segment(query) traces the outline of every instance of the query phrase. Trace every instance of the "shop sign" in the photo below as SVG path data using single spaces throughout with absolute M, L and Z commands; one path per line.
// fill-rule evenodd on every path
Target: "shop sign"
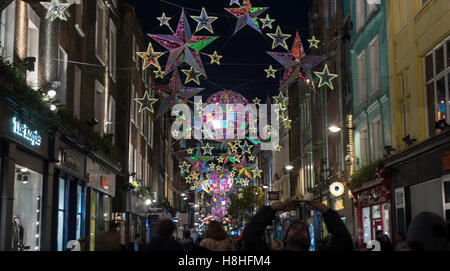
M 450 171 L 450 152 L 446 152 L 446 156 L 442 158 L 443 171 L 446 172 L 446 171 Z
M 63 158 L 62 163 L 68 167 L 78 172 L 80 167 L 78 159 L 73 155 L 69 152 L 67 151 L 63 151 Z
M 345 189 L 343 184 L 339 182 L 335 182 L 330 185 L 329 190 L 332 195 L 336 197 L 340 197 L 345 194 Z
M 13 124 L 13 133 L 18 136 L 27 141 L 28 141 L 31 146 L 40 146 L 42 142 L 42 138 L 38 131 L 34 131 L 30 129 L 27 125 L 18 121 L 16 117 L 12 118 Z
M 268 197 L 269 201 L 276 201 L 280 199 L 280 192 L 268 192 Z
M 386 187 L 385 185 L 381 185 L 368 189 L 364 191 L 357 194 L 357 204 L 360 206 L 365 206 L 388 200 L 390 197 L 390 193 Z

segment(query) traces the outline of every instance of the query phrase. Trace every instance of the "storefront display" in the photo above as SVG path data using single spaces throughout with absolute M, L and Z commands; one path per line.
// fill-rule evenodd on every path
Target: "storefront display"
M 42 193 L 42 175 L 24 167 L 17 165 L 15 167 L 14 197 L 13 214 L 13 231 L 12 246 L 13 250 L 21 250 L 23 249 L 35 251 L 39 251 L 41 246 L 40 242 L 41 230 L 41 213 L 42 203 L 41 199 Z

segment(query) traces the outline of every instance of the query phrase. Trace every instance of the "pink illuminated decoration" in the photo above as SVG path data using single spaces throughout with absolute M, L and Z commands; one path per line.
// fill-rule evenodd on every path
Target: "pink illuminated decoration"
M 284 89 L 297 80 L 301 80 L 307 84 L 311 89 L 315 89 L 312 78 L 310 70 L 325 60 L 325 57 L 319 56 L 312 56 L 306 55 L 303 47 L 299 33 L 297 31 L 296 37 L 294 42 L 290 53 L 270 52 L 266 52 L 286 68 L 282 79 L 280 89 Z

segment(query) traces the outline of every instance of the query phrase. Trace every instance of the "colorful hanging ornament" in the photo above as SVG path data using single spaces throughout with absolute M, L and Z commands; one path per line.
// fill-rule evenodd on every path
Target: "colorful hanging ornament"
M 169 108 L 176 104 L 181 103 L 186 104 L 189 99 L 204 90 L 203 88 L 196 88 L 186 87 L 182 85 L 181 80 L 179 74 L 177 70 L 175 70 L 172 75 L 172 76 L 168 85 L 154 86 L 149 87 L 154 90 L 163 98 L 157 113 L 158 116 L 167 112 Z
M 311 40 L 310 38 L 308 41 L 310 44 L 310 48 L 314 48 L 313 47 L 318 49 L 318 45 L 320 42 L 318 39 L 317 41 L 314 35 Z
M 39 3 L 47 9 L 47 13 L 46 18 L 47 19 L 51 18 L 51 21 L 53 21 L 57 18 L 61 19 L 62 20 L 67 21 L 67 16 L 66 18 L 65 11 L 73 4 L 71 3 L 63 3 L 58 0 L 51 0 L 51 2 L 41 2 Z
M 245 26 L 248 25 L 262 34 L 258 21 L 258 17 L 269 8 L 265 7 L 252 7 L 250 0 L 243 0 L 243 4 L 238 8 L 226 8 L 224 9 L 233 15 L 238 18 L 234 33 L 235 35 L 239 31 Z
M 293 35 L 287 34 L 283 34 L 279 25 L 277 28 L 276 33 L 267 33 L 268 36 L 273 39 L 272 49 L 274 49 L 278 46 L 281 46 L 287 50 L 288 50 L 288 47 L 286 43 L 286 40 L 290 38 Z
M 271 29 L 273 28 L 272 24 L 276 21 L 275 19 L 271 19 L 269 15 L 270 14 L 266 14 L 266 17 L 263 19 L 259 19 L 263 24 L 262 28 L 265 29 L 267 27 Z
M 195 20 L 198 24 L 195 32 L 197 32 L 203 29 L 205 29 L 209 31 L 210 33 L 214 34 L 214 32 L 212 28 L 212 23 L 219 18 L 217 17 L 208 16 L 206 11 L 204 7 L 203 6 L 201 13 L 198 17 L 194 16 L 191 16 L 191 18 Z
M 151 43 L 149 43 L 148 48 L 146 52 L 138 52 L 136 53 L 139 57 L 143 59 L 143 64 L 142 68 L 143 70 L 147 69 L 151 65 L 159 69 L 160 70 L 161 68 L 159 63 L 158 60 L 164 53 L 160 52 L 155 52 Z
M 185 63 L 194 68 L 195 70 L 200 71 L 203 76 L 207 77 L 199 52 L 202 50 L 218 38 L 217 36 L 193 36 L 183 9 L 180 18 L 176 32 L 172 35 L 153 34 L 149 34 L 149 36 L 160 44 L 165 48 L 170 51 L 170 53 L 165 70 L 166 74 L 174 70 L 182 64 Z
M 198 149 L 196 152 L 195 156 L 186 158 L 192 165 L 192 171 L 197 171 L 201 173 L 207 173 L 207 169 L 206 164 L 211 158 L 212 157 L 203 156 L 200 150 Z
M 325 85 L 328 85 L 333 91 L 334 87 L 331 81 L 338 77 L 338 75 L 336 74 L 331 74 L 329 71 L 328 66 L 326 63 L 323 72 L 314 72 L 316 75 L 320 80 L 318 87 L 319 88 Z
M 321 56 L 310 56 L 305 54 L 303 46 L 301 42 L 300 36 L 298 32 L 297 32 L 295 40 L 290 53 L 270 52 L 266 52 L 286 68 L 282 79 L 280 89 L 284 89 L 297 80 L 301 80 L 305 82 L 310 88 L 314 90 L 314 86 L 313 82 L 311 78 L 311 74 L 310 70 L 325 60 L 325 58 Z
M 152 113 L 154 113 L 153 106 L 153 104 L 157 102 L 158 100 L 159 99 L 154 99 L 150 97 L 148 91 L 146 91 L 143 98 L 136 98 L 135 101 L 140 105 L 139 112 L 140 113 L 145 110 L 147 110 L 151 112 Z

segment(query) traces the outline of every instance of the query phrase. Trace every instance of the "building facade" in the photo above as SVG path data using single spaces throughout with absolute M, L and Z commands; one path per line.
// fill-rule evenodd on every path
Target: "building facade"
M 386 160 L 385 165 L 393 171 L 391 192 L 394 196 L 393 221 L 395 231 L 406 233 L 408 226 L 415 215 L 425 211 L 434 212 L 448 221 L 450 217 L 448 194 L 450 195 L 448 168 L 449 135 L 446 131 L 448 127 L 450 68 L 449 54 L 450 44 L 450 5 L 448 1 L 431 0 L 427 1 L 414 0 L 412 1 L 390 1 L 386 8 L 388 45 L 389 49 L 389 78 L 391 103 L 392 145 L 394 150 L 392 155 Z

